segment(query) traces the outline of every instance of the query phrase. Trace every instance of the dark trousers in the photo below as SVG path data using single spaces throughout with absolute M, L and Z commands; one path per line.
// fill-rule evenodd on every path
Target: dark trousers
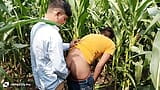
M 68 86 L 68 90 L 93 90 L 94 82 L 94 80 L 92 76 L 89 77 L 85 80 L 78 81 L 68 78 L 67 82 Z

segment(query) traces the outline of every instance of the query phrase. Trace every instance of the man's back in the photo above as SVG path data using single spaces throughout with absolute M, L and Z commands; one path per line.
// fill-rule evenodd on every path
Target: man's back
M 77 44 L 76 48 L 80 49 L 80 50 L 84 55 L 85 58 L 90 65 L 93 61 L 94 60 L 99 57 L 104 53 L 107 53 L 113 55 L 113 53 L 115 49 L 115 45 L 113 41 L 107 37 L 103 35 L 99 34 L 89 34 L 82 38 L 78 45 Z

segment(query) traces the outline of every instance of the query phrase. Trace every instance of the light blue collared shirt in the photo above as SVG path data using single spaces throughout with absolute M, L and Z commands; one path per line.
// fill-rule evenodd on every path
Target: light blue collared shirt
M 55 90 L 55 89 L 68 75 L 68 71 L 64 57 L 63 53 L 63 49 L 65 50 L 69 48 L 69 44 L 65 43 L 62 42 L 62 39 L 58 31 L 59 31 L 59 28 L 55 25 L 50 25 L 43 22 L 40 22 L 36 24 L 32 27 L 30 39 L 31 39 L 30 46 L 31 56 L 31 60 L 32 70 L 36 86 L 41 90 Z

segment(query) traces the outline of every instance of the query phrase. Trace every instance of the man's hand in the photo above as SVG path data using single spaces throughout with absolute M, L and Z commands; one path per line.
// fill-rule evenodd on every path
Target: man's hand
M 72 40 L 70 43 L 70 48 L 75 47 L 73 46 L 77 45 L 77 43 L 81 40 L 79 39 L 75 39 L 77 40 Z

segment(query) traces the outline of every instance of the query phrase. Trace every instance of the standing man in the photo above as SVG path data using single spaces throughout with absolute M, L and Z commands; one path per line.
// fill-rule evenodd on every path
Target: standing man
M 70 71 L 70 74 L 67 81 L 69 90 L 93 90 L 94 83 L 95 83 L 104 66 L 106 63 L 110 58 L 113 54 L 115 50 L 115 45 L 113 41 L 109 38 L 113 38 L 114 35 L 112 29 L 109 27 L 108 27 L 101 30 L 101 34 L 93 34 L 87 35 L 81 39 L 75 47 L 71 48 L 68 55 L 66 61 L 67 59 L 67 65 Z M 93 75 L 91 75 L 91 64 L 98 58 L 100 58 L 95 68 Z
M 31 31 L 31 38 L 30 36 L 31 41 L 30 43 L 31 49 L 30 47 L 31 53 L 31 58 L 32 70 L 35 82 L 36 85 L 38 89 L 43 90 L 55 90 L 60 83 L 65 80 L 68 75 L 68 68 L 67 70 L 65 59 L 64 61 L 63 49 L 69 48 L 69 45 L 65 44 L 62 43 L 62 39 L 59 33 L 59 29 L 58 26 L 45 23 L 46 22 L 38 22 L 38 23 L 34 25 Z M 71 12 L 70 5 L 64 0 L 50 0 L 48 8 L 46 13 L 44 19 L 54 22 L 61 25 L 66 23 L 67 18 L 71 16 Z

